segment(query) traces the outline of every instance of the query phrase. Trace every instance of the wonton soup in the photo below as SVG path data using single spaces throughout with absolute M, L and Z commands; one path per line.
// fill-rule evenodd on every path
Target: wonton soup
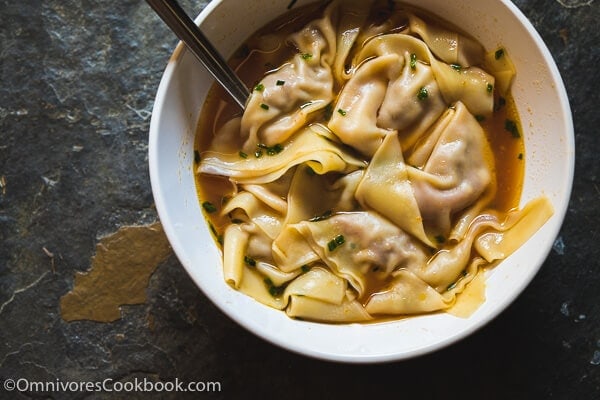
M 517 250 L 553 213 L 549 200 L 542 196 L 519 208 L 524 166 L 524 142 L 510 88 L 515 71 L 509 57 L 510 48 L 484 49 L 476 40 L 438 18 L 396 2 L 335 1 L 300 7 L 264 27 L 248 39 L 229 62 L 253 91 L 243 114 L 216 84 L 209 93 L 197 128 L 195 164 L 199 199 L 217 243 L 222 248 L 224 279 L 234 288 L 267 305 L 284 311 L 291 317 L 324 322 L 359 322 L 453 310 L 458 298 L 471 287 L 484 291 L 482 273 Z

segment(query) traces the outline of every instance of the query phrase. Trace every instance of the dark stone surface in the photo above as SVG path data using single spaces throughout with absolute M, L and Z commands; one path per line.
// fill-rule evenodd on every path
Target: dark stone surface
M 147 168 L 147 134 L 154 93 L 176 40 L 143 1 L 0 0 L 0 190 L 0 380 L 22 378 L 41 381 L 89 381 L 142 379 L 221 382 L 221 393 L 205 393 L 199 397 L 233 399 L 267 394 L 267 398 L 368 398 L 388 394 L 401 398 L 572 399 L 600 398 L 600 257 L 599 245 L 600 149 L 598 136 L 599 44 L 600 6 L 594 1 L 518 0 L 514 2 L 536 26 L 550 49 L 564 78 L 574 115 L 577 159 L 573 194 L 567 216 L 556 245 L 534 281 L 509 309 L 480 331 L 452 347 L 409 361 L 381 365 L 351 366 L 313 360 L 279 349 L 243 330 L 217 310 L 193 284 L 174 256 L 159 266 L 149 283 L 147 304 L 123 307 L 123 318 L 112 323 L 66 322 L 60 318 L 59 299 L 72 288 L 74 272 L 88 269 L 98 238 L 124 225 L 148 223 L 156 219 Z M 186 398 L 182 393 L 88 393 L 84 392 L 20 393 L 0 390 L 0 399 L 39 398 Z M 183 1 L 185 9 L 194 16 L 207 2 Z

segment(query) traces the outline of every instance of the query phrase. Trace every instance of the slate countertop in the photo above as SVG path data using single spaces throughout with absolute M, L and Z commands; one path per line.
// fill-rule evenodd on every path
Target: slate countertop
M 156 220 L 147 167 L 148 129 L 154 97 L 163 69 L 177 41 L 144 1 L 0 0 L 0 380 L 4 386 L 8 379 L 53 382 L 127 382 L 133 379 L 217 383 L 221 391 L 201 393 L 200 398 L 238 399 L 246 396 L 274 398 L 361 398 L 395 394 L 398 398 L 575 399 L 600 398 L 600 214 L 598 206 L 600 195 L 600 142 L 598 138 L 599 46 L 600 5 L 593 0 L 515 0 L 540 33 L 556 61 L 568 91 L 575 124 L 576 166 L 572 197 L 565 222 L 553 250 L 535 279 L 522 295 L 492 323 L 454 346 L 413 360 L 381 365 L 344 365 L 305 358 L 270 345 L 236 325 L 213 306 L 194 285 L 173 254 L 169 254 L 151 269 L 137 303 L 121 307 L 119 318 L 111 322 L 69 320 L 61 312 L 61 301 L 74 285 L 76 273 L 88 271 L 104 243 L 101 238 L 113 235 L 127 226 L 147 226 Z M 0 387 L 0 399 L 41 398 L 187 398 L 184 393 L 28 392 L 9 391 Z M 181 1 L 190 15 L 197 15 L 207 1 Z

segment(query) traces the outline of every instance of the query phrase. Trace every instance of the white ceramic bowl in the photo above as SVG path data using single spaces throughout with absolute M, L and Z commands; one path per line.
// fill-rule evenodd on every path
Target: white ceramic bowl
M 566 211 L 571 189 L 574 166 L 574 137 L 570 109 L 562 80 L 547 48 L 526 17 L 508 0 L 453 1 L 439 0 L 407 0 L 419 7 L 430 10 L 471 33 L 489 50 L 501 45 L 508 49 L 518 71 L 512 90 L 519 110 L 526 144 L 526 174 L 521 204 L 541 194 L 547 195 L 554 206 L 555 214 L 528 242 L 493 270 L 487 279 L 486 301 L 471 317 L 464 319 L 441 313 L 382 323 L 331 325 L 289 319 L 285 313 L 268 307 L 229 287 L 223 280 L 221 258 L 203 217 L 196 193 L 193 173 L 193 148 L 196 123 L 206 94 L 214 80 L 180 43 L 169 61 L 158 90 L 151 120 L 149 147 L 150 175 L 156 206 L 167 236 L 180 261 L 198 286 L 223 312 L 253 333 L 275 344 L 295 352 L 322 359 L 356 363 L 378 362 L 406 359 L 442 348 L 472 333 L 498 315 L 525 289 L 545 260 L 559 231 Z M 241 3 L 235 0 L 212 0 L 195 21 L 225 57 L 229 57 L 248 36 L 265 23 L 286 11 L 289 0 L 256 0 Z M 311 2 L 299 0 L 296 6 Z

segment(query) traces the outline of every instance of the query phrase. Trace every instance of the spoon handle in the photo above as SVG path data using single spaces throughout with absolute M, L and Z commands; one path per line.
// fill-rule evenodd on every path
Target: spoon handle
M 200 61 L 243 110 L 249 95 L 249 91 L 247 87 L 227 64 L 219 53 L 205 36 L 199 28 L 180 6 L 176 0 L 146 0 L 156 13 L 171 29 L 178 37 Z

